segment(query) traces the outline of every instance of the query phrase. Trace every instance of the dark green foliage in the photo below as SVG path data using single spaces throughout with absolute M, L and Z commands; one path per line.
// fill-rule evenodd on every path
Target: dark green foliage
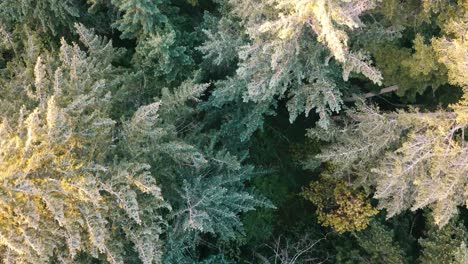
M 405 255 L 403 251 L 393 239 L 393 232 L 389 230 L 382 225 L 374 221 L 367 230 L 357 235 L 356 239 L 359 245 L 363 250 L 365 252 L 362 256 L 362 261 L 372 263 L 390 263 L 395 264 L 402 263 L 406 263 L 405 259 Z
M 465 226 L 461 223 L 456 224 L 456 221 L 452 221 L 441 229 L 439 229 L 429 222 L 428 230 L 424 238 L 419 239 L 419 242 L 422 248 L 422 254 L 419 258 L 420 263 L 466 263 L 467 240 L 468 234 Z

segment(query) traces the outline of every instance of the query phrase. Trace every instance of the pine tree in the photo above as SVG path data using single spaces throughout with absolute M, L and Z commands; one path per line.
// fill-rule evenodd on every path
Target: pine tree
M 468 6 L 465 0 L 201 0 L 19 0 L 0 0 L 0 251 L 0 263 L 213 263 L 272 262 L 401 263 L 466 263 L 468 254 L 463 218 L 467 204 L 467 147 L 465 129 L 468 125 L 468 34 Z M 424 225 L 420 209 L 431 213 Z M 316 220 L 335 230 L 323 235 L 328 228 L 318 225 Z M 305 127 L 312 126 L 306 139 L 302 138 Z M 374 103 L 362 102 L 360 95 Z M 393 90 L 396 96 L 382 95 Z M 380 85 L 389 86 L 377 93 Z
M 457 1 L 421 1 L 417 0 L 403 1 L 383 1 L 377 5 L 372 14 L 371 20 L 365 25 L 369 28 L 356 36 L 356 43 L 358 47 L 363 47 L 371 53 L 375 61 L 376 67 L 382 72 L 383 84 L 387 86 L 398 85 L 397 95 L 408 101 L 414 101 L 417 94 L 422 94 L 429 89 L 434 91 L 448 83 L 447 66 L 439 60 L 433 40 L 441 36 L 436 32 L 443 31 L 448 19 L 456 15 Z M 460 0 L 458 13 L 463 13 L 463 5 Z M 412 41 L 414 45 L 408 45 L 408 41 Z

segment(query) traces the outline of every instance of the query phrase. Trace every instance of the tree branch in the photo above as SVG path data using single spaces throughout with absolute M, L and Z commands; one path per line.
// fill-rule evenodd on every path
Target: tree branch
M 383 94 L 395 91 L 399 89 L 399 87 L 398 85 L 394 85 L 382 89 L 377 93 L 370 92 L 363 95 L 363 99 L 364 98 L 368 98 Z M 344 99 L 344 102 L 353 102 L 357 100 L 362 97 L 359 97 L 354 95 L 350 97 Z

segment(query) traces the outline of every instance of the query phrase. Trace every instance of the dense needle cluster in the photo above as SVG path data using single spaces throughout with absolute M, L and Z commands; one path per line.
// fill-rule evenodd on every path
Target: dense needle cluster
M 1 0 L 0 9 L 0 262 L 5 263 L 418 263 L 468 263 L 468 143 L 465 131 L 468 126 L 468 2 L 464 0 L 66 0 Z

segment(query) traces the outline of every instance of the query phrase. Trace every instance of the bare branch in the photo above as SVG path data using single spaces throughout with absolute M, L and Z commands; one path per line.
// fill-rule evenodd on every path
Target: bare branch
M 344 99 L 345 102 L 353 102 L 361 98 L 370 98 L 379 95 L 392 92 L 398 90 L 399 88 L 399 86 L 398 85 L 394 85 L 382 89 L 377 93 L 370 92 L 365 94 L 361 97 L 356 96 L 354 95 L 350 97 Z

